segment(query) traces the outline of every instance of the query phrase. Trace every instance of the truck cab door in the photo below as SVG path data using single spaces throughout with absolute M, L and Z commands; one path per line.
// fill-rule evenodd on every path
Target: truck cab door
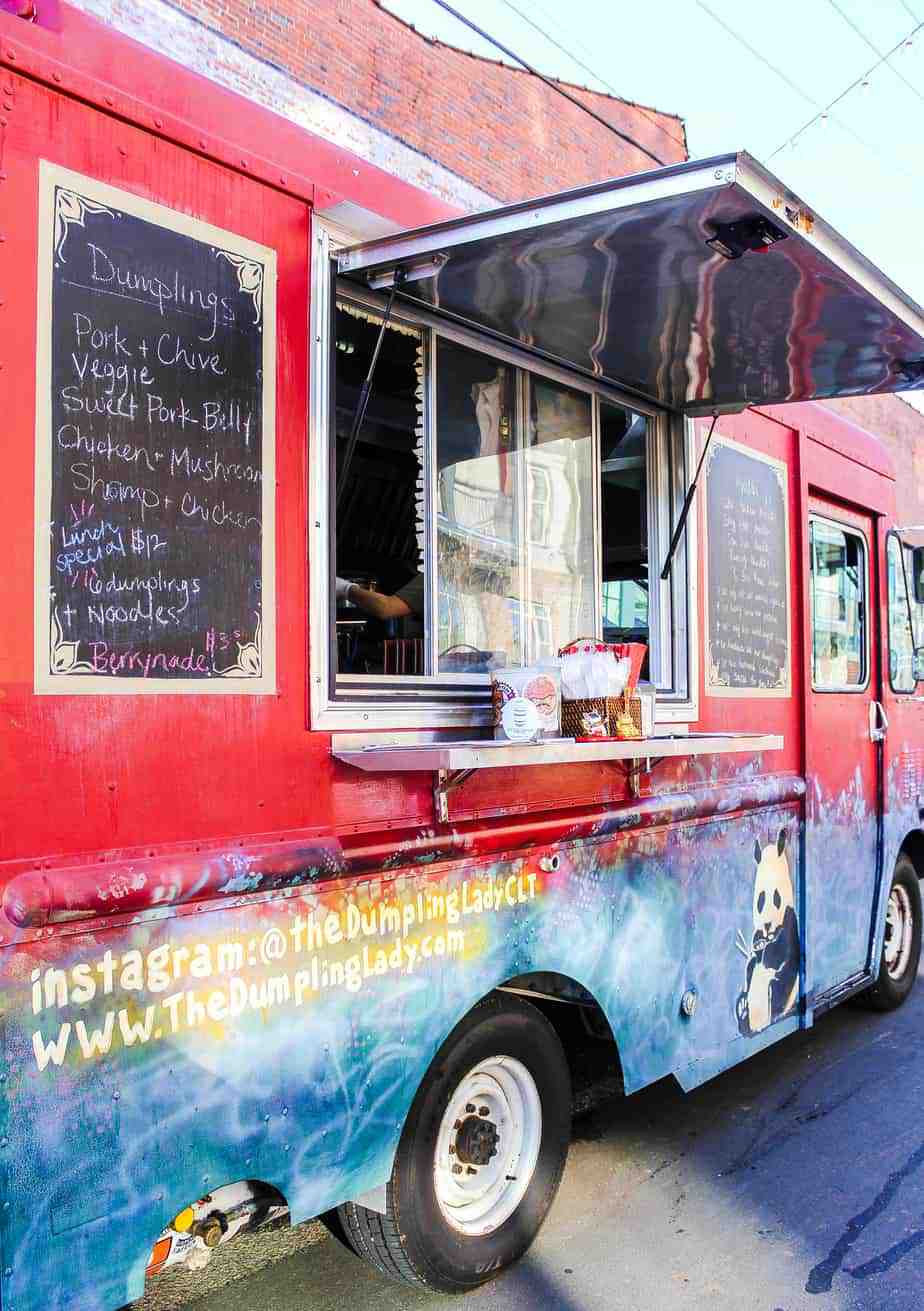
M 879 827 L 879 754 L 887 723 L 878 698 L 879 621 L 874 563 L 877 558 L 875 522 L 870 516 L 812 497 L 809 508 L 808 628 L 807 647 L 809 670 L 806 716 L 806 889 L 807 905 L 806 960 L 808 1005 L 814 1009 L 829 994 L 863 973 L 868 967 L 871 916 L 877 887 Z

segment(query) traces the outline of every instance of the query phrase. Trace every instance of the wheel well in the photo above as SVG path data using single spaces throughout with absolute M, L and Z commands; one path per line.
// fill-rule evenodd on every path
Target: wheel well
M 513 977 L 499 986 L 498 990 L 522 996 L 538 1007 L 553 1026 L 561 1040 L 567 1056 L 578 1101 L 581 1088 L 590 1081 L 602 1078 L 615 1078 L 621 1086 L 622 1070 L 619 1049 L 606 1015 L 592 993 L 576 980 L 559 972 L 538 972 Z
M 263 1180 L 247 1177 L 212 1189 L 196 1198 L 174 1198 L 168 1211 L 170 1218 L 162 1221 L 160 1232 L 152 1237 L 149 1260 L 154 1257 L 160 1236 L 172 1227 L 174 1218 L 184 1215 L 183 1233 L 196 1232 L 199 1224 L 214 1217 L 222 1236 L 216 1238 L 215 1246 L 224 1241 L 226 1234 L 231 1237 L 256 1225 L 261 1226 L 271 1221 L 276 1224 L 289 1224 L 288 1203 L 283 1193 L 275 1186 Z M 240 1220 L 242 1207 L 247 1218 L 240 1224 L 229 1230 L 228 1214 L 234 1208 L 235 1219 Z M 173 1240 L 167 1240 L 162 1253 L 157 1254 L 167 1261 L 173 1248 Z M 206 1240 L 206 1245 L 210 1247 L 214 1244 Z
M 907 835 L 902 844 L 900 850 L 908 855 L 911 860 L 920 879 L 924 879 L 924 833 L 920 830 L 913 830 Z

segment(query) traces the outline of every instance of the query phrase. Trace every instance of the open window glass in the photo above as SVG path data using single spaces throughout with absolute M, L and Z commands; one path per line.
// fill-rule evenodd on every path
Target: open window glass
M 516 370 L 487 354 L 441 339 L 437 341 L 436 426 L 437 528 L 436 584 L 438 592 L 437 667 L 443 673 L 484 673 L 493 668 L 524 663 L 525 647 L 521 618 L 524 601 L 521 510 L 524 495 L 516 410 Z

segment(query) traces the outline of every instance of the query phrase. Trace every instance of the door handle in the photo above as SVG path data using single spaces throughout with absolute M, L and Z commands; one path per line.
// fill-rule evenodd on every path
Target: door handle
M 871 742 L 876 743 L 883 741 L 887 734 L 889 723 L 885 710 L 880 702 L 874 700 L 869 703 L 869 736 Z

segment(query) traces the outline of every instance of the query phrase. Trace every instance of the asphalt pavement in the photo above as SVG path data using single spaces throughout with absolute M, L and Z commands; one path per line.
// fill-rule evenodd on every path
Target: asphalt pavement
M 920 980 L 906 1007 L 885 1017 L 844 1006 L 821 1018 L 812 1030 L 792 1036 L 687 1096 L 669 1079 L 627 1099 L 612 1095 L 612 1082 L 593 1077 L 580 1092 L 571 1153 L 559 1196 L 533 1249 L 520 1264 L 473 1294 L 449 1299 L 385 1281 L 315 1222 L 280 1234 L 254 1235 L 227 1246 L 203 1275 L 160 1276 L 137 1311 L 186 1305 L 193 1311 L 446 1311 L 611 1311 L 924 1311 L 924 978 Z

